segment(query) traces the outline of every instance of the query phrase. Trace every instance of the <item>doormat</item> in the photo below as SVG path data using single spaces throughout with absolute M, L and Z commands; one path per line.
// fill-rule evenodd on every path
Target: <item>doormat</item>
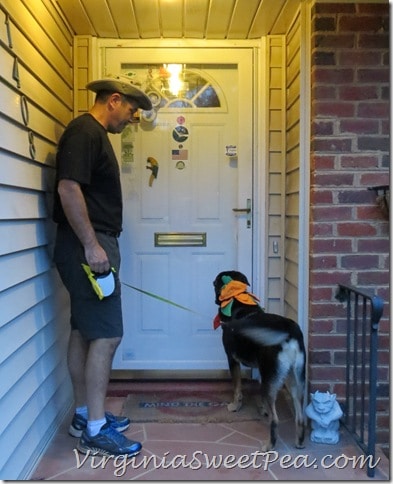
M 226 405 L 232 401 L 232 391 L 207 391 L 173 392 L 161 391 L 159 392 L 148 392 L 142 393 L 138 392 L 128 395 L 123 406 L 123 415 L 128 417 L 133 422 L 183 423 L 201 423 L 214 422 L 218 423 L 257 420 L 261 420 L 260 403 L 260 397 L 256 392 L 249 394 L 243 394 L 243 404 L 240 410 L 236 412 L 229 412 Z

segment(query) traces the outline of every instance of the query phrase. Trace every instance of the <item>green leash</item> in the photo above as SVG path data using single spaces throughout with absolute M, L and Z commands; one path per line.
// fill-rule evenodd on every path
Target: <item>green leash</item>
M 122 284 L 126 286 L 139 292 L 159 300 L 163 302 L 165 302 L 179 308 L 198 315 L 203 316 L 205 316 L 193 310 L 178 304 L 170 300 L 157 295 L 147 291 L 141 289 L 126 283 L 122 282 Z

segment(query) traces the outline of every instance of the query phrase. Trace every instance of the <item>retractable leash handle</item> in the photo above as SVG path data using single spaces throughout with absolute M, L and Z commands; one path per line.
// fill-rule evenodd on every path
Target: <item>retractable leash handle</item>
M 114 274 L 115 270 L 113 267 L 108 271 L 104 273 L 96 273 L 91 270 L 90 266 L 82 263 L 81 265 L 86 273 L 94 291 L 97 295 L 100 300 L 111 295 L 114 291 L 115 287 L 115 283 Z

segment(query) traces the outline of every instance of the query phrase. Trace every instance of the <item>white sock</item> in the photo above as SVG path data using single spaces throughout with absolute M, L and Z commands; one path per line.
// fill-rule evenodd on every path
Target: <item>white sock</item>
M 88 418 L 88 411 L 87 406 L 83 406 L 79 407 L 76 407 L 75 412 L 80 415 L 86 419 Z
M 106 418 L 103 418 L 103 419 L 91 421 L 88 421 L 87 426 L 87 431 L 90 437 L 92 437 L 98 434 L 102 426 L 106 424 Z

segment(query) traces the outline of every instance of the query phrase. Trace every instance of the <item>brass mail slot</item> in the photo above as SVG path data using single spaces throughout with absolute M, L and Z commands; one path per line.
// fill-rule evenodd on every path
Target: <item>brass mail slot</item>
M 206 245 L 206 233 L 186 233 L 171 232 L 167 233 L 154 233 L 154 242 L 156 247 L 168 246 L 177 247 L 186 247 L 190 246 L 205 247 Z

